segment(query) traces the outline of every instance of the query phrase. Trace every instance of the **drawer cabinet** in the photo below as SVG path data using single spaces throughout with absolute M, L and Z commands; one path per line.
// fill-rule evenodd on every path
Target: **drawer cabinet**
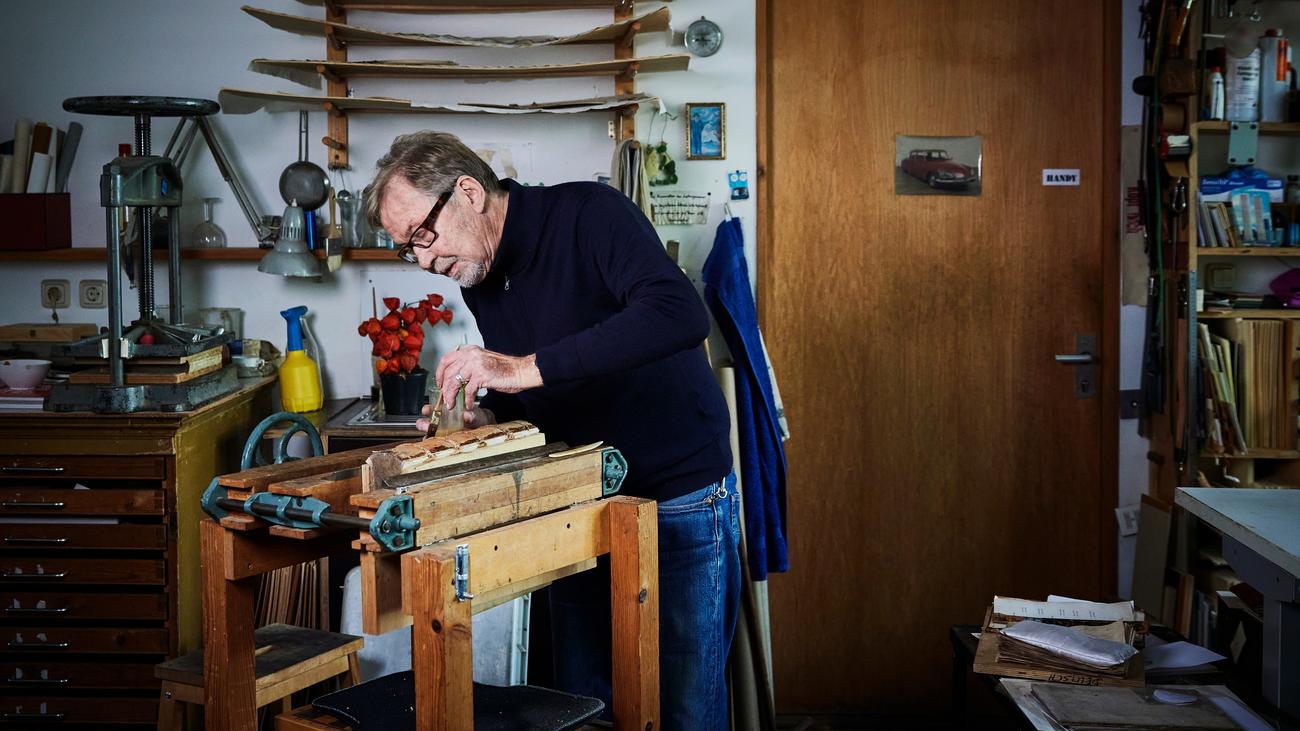
M 37 728 L 142 730 L 156 726 L 159 685 L 152 671 L 156 663 L 196 649 L 201 630 L 201 593 L 197 538 L 200 494 L 214 475 L 237 471 L 240 448 L 255 423 L 270 412 L 269 380 L 188 414 L 81 415 L 0 413 L 0 730 Z

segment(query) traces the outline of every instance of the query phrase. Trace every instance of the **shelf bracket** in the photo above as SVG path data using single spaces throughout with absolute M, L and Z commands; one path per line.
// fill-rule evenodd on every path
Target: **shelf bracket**
M 322 64 L 317 64 L 315 68 L 318 74 L 331 83 L 344 83 L 342 78 L 335 74 Z
M 632 47 L 635 37 L 642 27 L 640 22 L 638 21 L 630 24 L 629 26 L 617 43 L 617 47 L 628 49 Z
M 1254 122 L 1229 122 L 1228 164 L 1235 166 L 1251 165 L 1256 161 L 1259 128 L 1259 124 Z
M 619 76 L 618 79 L 620 82 L 629 83 L 633 82 L 639 70 L 639 62 L 632 62 L 627 67 Z

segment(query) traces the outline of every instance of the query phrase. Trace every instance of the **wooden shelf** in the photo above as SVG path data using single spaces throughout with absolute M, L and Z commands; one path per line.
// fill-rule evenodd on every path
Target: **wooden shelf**
M 1258 123 L 1259 127 L 1259 133 L 1263 135 L 1300 136 L 1300 123 Z M 1228 134 L 1230 123 L 1225 121 L 1206 121 L 1193 124 L 1192 130 L 1204 134 Z
M 1198 258 L 1217 256 L 1228 256 L 1239 257 L 1243 256 L 1264 257 L 1300 257 L 1300 247 L 1272 247 L 1259 246 L 1255 247 L 1197 247 L 1196 252 Z
M 1197 313 L 1197 319 L 1234 319 L 1238 318 L 1253 319 L 1300 319 L 1300 309 L 1239 309 L 1227 311 L 1202 311 Z
M 78 247 L 43 251 L 0 251 L 0 262 L 103 262 L 106 258 L 106 249 L 97 247 Z M 182 249 L 181 254 L 183 260 L 224 261 L 259 261 L 270 250 L 247 246 L 214 249 Z M 343 255 L 344 260 L 387 261 L 398 262 L 395 249 L 345 249 Z M 167 260 L 167 250 L 155 252 L 154 260 Z M 325 259 L 323 250 L 316 250 L 316 256 L 321 259 Z
M 344 10 L 356 10 L 398 12 L 458 13 L 482 12 L 525 12 L 570 9 L 613 8 L 631 4 L 626 0 L 335 0 L 335 5 Z M 319 7 L 325 5 L 325 0 L 298 0 L 302 4 Z M 670 2 L 673 0 L 659 0 L 663 2 Z
M 1218 454 L 1208 451 L 1202 451 L 1201 458 L 1207 458 L 1236 460 L 1253 459 L 1300 459 L 1300 450 L 1264 449 L 1249 449 L 1245 455 Z
M 516 79 L 603 76 L 630 77 L 640 73 L 674 72 L 689 70 L 690 54 L 668 54 L 648 57 L 525 66 L 470 66 L 444 61 L 382 61 L 344 62 L 325 60 L 289 60 L 258 58 L 250 62 L 250 70 L 275 76 L 281 76 L 308 86 L 316 86 L 317 77 L 353 78 L 358 77 L 391 78 L 494 79 Z

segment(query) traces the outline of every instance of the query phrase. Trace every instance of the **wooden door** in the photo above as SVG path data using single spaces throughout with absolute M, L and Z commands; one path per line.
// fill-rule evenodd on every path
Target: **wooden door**
M 1113 593 L 1115 568 L 1116 390 L 1117 48 L 1117 3 L 1028 0 L 759 0 L 760 201 L 758 288 L 763 324 L 790 420 L 788 513 L 791 571 L 770 581 L 777 707 L 786 711 L 945 712 L 948 695 L 949 625 L 980 622 L 994 594 L 1040 598 L 1051 592 L 1096 599 Z M 895 135 L 899 135 L 982 135 L 984 183 L 979 197 L 895 195 Z M 1076 399 L 1073 369 L 1053 362 L 1057 353 L 1072 353 L 1079 333 L 1097 335 L 1100 345 L 1095 398 Z M 1078 168 L 1078 187 L 1044 187 L 1043 168 Z

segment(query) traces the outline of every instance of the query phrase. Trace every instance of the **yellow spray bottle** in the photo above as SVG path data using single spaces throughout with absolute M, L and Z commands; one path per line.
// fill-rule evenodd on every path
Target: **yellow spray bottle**
M 323 403 L 318 366 L 306 353 L 303 348 L 301 319 L 307 312 L 307 306 L 299 306 L 285 310 L 280 313 L 286 320 L 288 341 L 285 360 L 279 370 L 279 378 L 282 405 L 285 410 L 301 413 L 319 410 Z

